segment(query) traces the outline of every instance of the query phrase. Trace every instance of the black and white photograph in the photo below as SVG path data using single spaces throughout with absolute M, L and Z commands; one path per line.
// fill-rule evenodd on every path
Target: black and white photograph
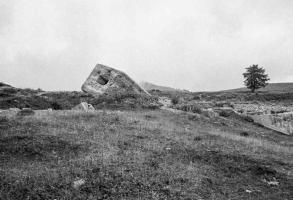
M 293 0 L 0 0 L 0 200 L 293 200 Z

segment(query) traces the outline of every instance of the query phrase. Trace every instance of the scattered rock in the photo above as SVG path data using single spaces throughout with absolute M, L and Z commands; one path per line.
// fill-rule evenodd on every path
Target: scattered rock
M 214 118 L 219 116 L 220 115 L 216 112 L 215 112 L 211 109 L 205 109 L 203 110 L 202 111 L 202 115 L 203 115 L 209 118 Z
M 91 94 L 96 97 L 98 97 L 103 94 L 109 94 L 113 93 L 113 91 L 121 89 L 127 89 L 127 91 L 138 94 L 144 94 L 148 95 L 150 94 L 143 89 L 134 81 L 126 74 L 123 72 L 110 67 L 99 64 L 97 64 L 87 79 L 82 86 L 82 90 L 87 93 Z
M 247 189 L 245 191 L 248 193 L 252 193 L 252 191 Z
M 274 176 L 272 180 L 263 179 L 263 182 L 267 183 L 269 186 L 278 186 L 279 184 L 279 183 Z
M 168 107 L 172 105 L 171 100 L 170 98 L 166 97 L 159 97 L 158 102 L 159 100 L 159 104 L 160 102 L 164 107 Z
M 267 181 L 267 184 L 273 186 L 278 186 L 279 184 L 279 182 L 275 181 Z
M 81 186 L 85 184 L 85 180 L 83 179 L 79 179 L 73 182 L 73 188 L 77 189 Z
M 95 109 L 92 105 L 87 103 L 88 102 L 83 102 L 79 104 L 73 108 L 71 109 L 73 110 L 77 110 L 88 111 L 95 110 Z

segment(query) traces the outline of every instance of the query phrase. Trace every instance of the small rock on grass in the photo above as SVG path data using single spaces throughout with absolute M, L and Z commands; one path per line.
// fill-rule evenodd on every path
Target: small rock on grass
M 73 182 L 73 188 L 77 189 L 81 186 L 85 184 L 85 180 L 83 179 L 79 179 Z

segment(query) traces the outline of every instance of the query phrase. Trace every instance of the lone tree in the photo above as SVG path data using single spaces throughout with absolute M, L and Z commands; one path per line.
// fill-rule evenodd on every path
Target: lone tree
M 265 69 L 261 67 L 258 67 L 258 65 L 253 65 L 247 68 L 246 67 L 246 72 L 244 73 L 243 74 L 245 80 L 244 83 L 247 88 L 251 90 L 252 94 L 253 93 L 258 89 L 266 86 L 269 83 L 267 83 L 270 79 L 268 78 L 268 74 L 265 74 Z

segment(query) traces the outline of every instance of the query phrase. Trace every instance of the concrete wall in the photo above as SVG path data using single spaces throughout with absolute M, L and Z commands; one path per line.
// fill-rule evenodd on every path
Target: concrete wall
M 255 122 L 263 125 L 266 127 L 282 133 L 289 135 L 293 135 L 293 113 L 281 113 L 283 114 L 275 115 L 251 115 Z

